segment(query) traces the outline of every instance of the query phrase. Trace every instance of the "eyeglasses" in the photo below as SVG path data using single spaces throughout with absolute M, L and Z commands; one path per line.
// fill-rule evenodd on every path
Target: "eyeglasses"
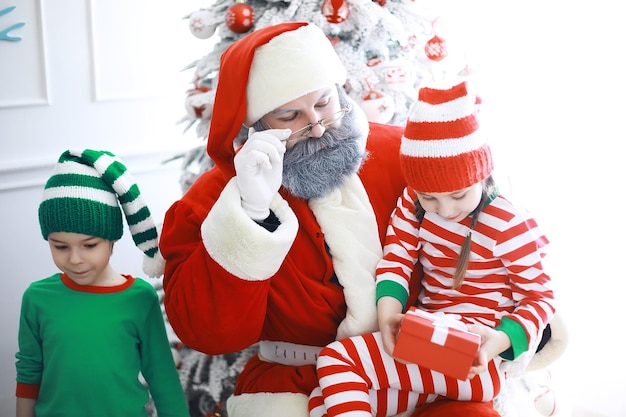
M 282 140 L 282 142 L 288 142 L 296 140 L 302 139 L 308 136 L 314 127 L 318 124 L 322 125 L 325 128 L 342 119 L 345 115 L 345 114 L 351 110 L 350 106 L 346 106 L 340 110 L 328 116 L 318 120 L 315 124 L 311 123 L 295 131 L 293 131 L 289 138 Z

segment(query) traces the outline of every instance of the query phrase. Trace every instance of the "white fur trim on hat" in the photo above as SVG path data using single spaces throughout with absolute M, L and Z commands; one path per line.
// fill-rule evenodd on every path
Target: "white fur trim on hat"
M 292 31 L 285 32 L 275 37 L 265 44 L 257 48 L 250 69 L 246 95 L 247 99 L 247 111 L 245 125 L 250 126 L 266 114 L 286 103 L 316 90 L 337 84 L 343 85 L 347 76 L 345 68 L 336 53 L 331 43 L 319 27 L 309 24 Z

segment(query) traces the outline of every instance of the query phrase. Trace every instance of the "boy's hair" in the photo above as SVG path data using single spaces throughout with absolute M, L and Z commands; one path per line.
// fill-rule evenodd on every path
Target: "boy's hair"
M 123 233 L 122 210 L 128 224 L 135 244 L 148 257 L 144 262 L 144 272 L 153 278 L 162 275 L 163 261 L 158 249 L 158 233 L 150 212 L 143 200 L 138 187 L 124 164 L 111 152 L 86 149 L 84 150 L 67 150 L 60 157 L 52 175 L 47 181 L 39 208 L 39 219 L 42 235 L 46 241 L 50 233 L 59 232 L 77 233 L 113 241 L 119 240 Z

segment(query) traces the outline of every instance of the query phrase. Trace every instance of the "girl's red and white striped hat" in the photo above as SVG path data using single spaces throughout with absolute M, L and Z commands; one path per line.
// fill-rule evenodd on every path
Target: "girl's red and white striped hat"
M 470 91 L 466 80 L 451 87 L 444 88 L 428 86 L 420 88 L 417 101 L 411 107 L 401 144 L 400 154 L 400 164 L 408 185 L 419 192 L 434 193 L 458 191 L 480 182 L 490 176 L 493 170 L 493 162 L 490 148 L 480 131 L 477 116 L 480 99 Z

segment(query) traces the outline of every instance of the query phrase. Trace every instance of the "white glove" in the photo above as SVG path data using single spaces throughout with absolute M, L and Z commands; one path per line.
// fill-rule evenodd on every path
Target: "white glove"
M 291 133 L 291 129 L 272 129 L 256 132 L 252 129 L 246 142 L 234 157 L 234 161 L 237 183 L 240 191 L 242 206 L 245 212 L 254 220 L 263 220 L 269 216 L 269 206 L 274 196 L 278 191 L 282 182 L 283 158 L 286 148 L 281 141 L 287 139 Z

